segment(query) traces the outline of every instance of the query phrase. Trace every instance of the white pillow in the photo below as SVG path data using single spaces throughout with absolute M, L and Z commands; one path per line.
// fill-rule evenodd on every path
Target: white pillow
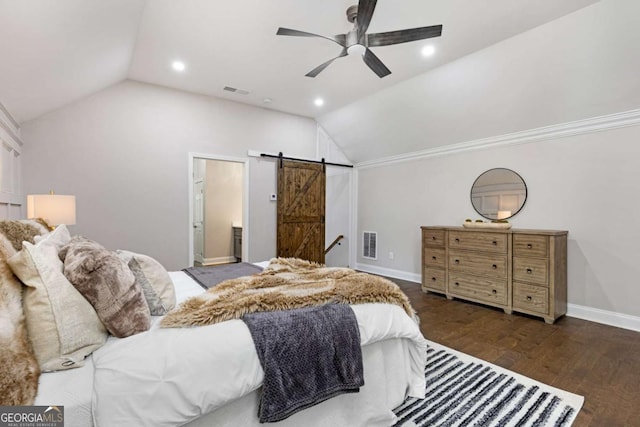
M 118 250 L 117 253 L 129 266 L 136 278 L 136 282 L 142 287 L 152 315 L 163 315 L 175 307 L 176 303 L 175 289 L 172 281 L 166 269 L 156 260 L 150 256 L 123 250 Z M 160 303 L 158 302 L 159 297 Z
M 41 239 L 34 245 L 28 242 L 23 242 L 23 249 L 6 261 L 16 276 L 26 285 L 23 295 L 23 305 L 28 333 L 41 370 L 46 371 L 60 370 L 83 366 L 85 357 L 104 344 L 107 337 L 107 332 L 92 306 L 75 288 L 66 278 L 63 273 L 63 264 L 58 255 L 60 248 L 70 241 L 69 233 L 65 225 L 60 225 L 52 232 Z

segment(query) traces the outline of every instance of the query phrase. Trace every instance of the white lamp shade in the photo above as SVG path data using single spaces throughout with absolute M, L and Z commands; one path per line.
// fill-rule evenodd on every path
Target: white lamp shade
M 72 225 L 76 223 L 76 209 L 75 196 L 51 194 L 43 194 L 39 195 L 27 195 L 27 217 L 30 219 L 37 218 L 41 218 L 47 221 L 50 225 L 55 226 L 62 224 L 68 225 Z

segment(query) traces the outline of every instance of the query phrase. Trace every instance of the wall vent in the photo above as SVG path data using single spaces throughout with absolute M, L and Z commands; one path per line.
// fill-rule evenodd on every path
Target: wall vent
M 241 95 L 246 95 L 250 93 L 249 91 L 244 90 L 232 87 L 226 86 L 223 89 L 223 90 Z
M 377 232 L 364 231 L 363 234 L 363 255 L 362 253 L 363 258 L 372 259 L 377 260 Z

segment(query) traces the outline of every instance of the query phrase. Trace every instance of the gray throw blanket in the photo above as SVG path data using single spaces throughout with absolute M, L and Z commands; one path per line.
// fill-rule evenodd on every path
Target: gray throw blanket
M 239 277 L 248 276 L 261 272 L 264 269 L 254 264 L 243 262 L 240 263 L 226 264 L 214 266 L 200 267 L 191 267 L 183 269 L 182 271 L 189 275 L 205 289 L 209 289 L 222 282 L 229 279 L 234 279 Z
M 345 304 L 329 304 L 320 306 L 290 310 L 269 312 L 259 312 L 247 314 L 242 318 L 250 330 L 265 376 L 258 413 L 260 422 L 276 422 L 284 419 L 301 410 L 343 393 L 357 392 L 364 382 L 359 330 L 355 315 L 350 306 Z

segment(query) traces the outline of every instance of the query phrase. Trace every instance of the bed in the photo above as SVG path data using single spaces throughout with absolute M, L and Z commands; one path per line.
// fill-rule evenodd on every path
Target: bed
M 70 237 L 63 225 L 51 233 L 39 229 L 5 241 L 0 232 L 0 249 L 4 258 L 22 284 L 6 269 L 1 269 L 0 303 L 3 313 L 15 313 L 4 326 L 14 327 L 13 336 L 0 336 L 3 344 L 0 354 L 2 361 L 13 356 L 14 364 L 4 364 L 3 377 L 23 378 L 23 395 L 8 396 L 6 384 L 0 384 L 3 405 L 10 398 L 42 406 L 64 405 L 66 427 L 153 426 L 259 426 L 258 409 L 264 399 L 266 378 L 247 323 L 238 317 L 196 327 L 167 327 L 168 320 L 177 318 L 195 300 L 227 301 L 227 298 L 214 298 L 184 272 L 167 272 L 154 260 L 164 276 L 177 306 L 162 316 L 153 316 L 152 301 L 138 291 L 147 311 L 148 323 L 143 330 L 118 339 L 102 329 L 102 338 L 82 345 L 83 354 L 76 351 L 58 352 L 49 362 L 39 356 L 37 362 L 43 371 L 38 380 L 37 371 L 24 357 L 23 329 L 27 329 L 34 349 L 50 350 L 49 340 L 39 344 L 32 333 L 40 330 L 32 325 L 29 293 L 39 286 L 52 305 L 59 304 L 52 314 L 62 317 L 77 309 L 76 305 L 91 306 L 77 291 L 82 287 L 81 281 L 66 284 L 63 293 L 81 299 L 73 304 L 61 298 L 63 273 L 70 278 L 67 269 L 76 245 L 84 255 L 89 244 L 99 247 L 100 252 L 112 258 L 124 257 L 118 268 L 131 269 L 127 274 L 135 273 L 131 259 L 138 259 L 142 264 L 146 256 L 140 255 L 133 258 L 124 251 L 117 256 L 94 242 Z M 304 409 L 272 425 L 283 426 L 390 426 L 397 420 L 392 410 L 409 396 L 423 397 L 425 390 L 426 343 L 410 310 L 397 304 L 369 302 L 370 289 L 375 289 L 375 277 L 359 273 L 361 289 L 367 298 L 353 298 L 350 304 L 337 304 L 340 308 L 351 307 L 360 347 L 364 384 L 358 392 L 341 394 Z M 217 289 L 229 289 L 235 294 L 234 286 L 259 279 L 273 267 L 273 261 L 263 273 L 221 283 Z M 75 316 L 64 328 L 49 314 L 50 321 L 57 324 L 58 329 L 44 335 L 60 335 L 60 346 L 69 326 L 78 327 Z M 23 293 L 22 307 L 17 307 L 15 298 L 4 299 L 14 291 Z M 325 288 L 332 279 L 309 282 L 304 286 Z M 344 276 L 346 269 L 328 269 L 330 277 Z M 273 277 L 278 279 L 294 273 L 278 271 Z M 83 333 L 89 323 L 83 323 L 78 331 Z M 95 317 L 98 327 L 108 326 Z M 22 361 L 27 365 L 22 371 L 17 368 Z M 105 307 L 95 306 L 98 316 Z M 88 300 L 96 295 L 83 295 Z M 20 324 L 26 317 L 26 326 Z

